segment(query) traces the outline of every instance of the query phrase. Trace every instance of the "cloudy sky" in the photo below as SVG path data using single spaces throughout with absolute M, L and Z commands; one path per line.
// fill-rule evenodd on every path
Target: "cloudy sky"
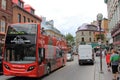
M 72 36 L 75 36 L 75 32 L 76 32 L 78 27 L 82 25 L 84 23 L 90 23 L 94 20 L 96 20 L 96 17 L 98 13 L 102 13 L 103 15 L 103 17 L 107 18 L 107 6 L 104 2 L 104 0 L 24 0 L 25 4 L 30 4 L 35 10 L 35 14 L 39 16 L 42 16 L 46 17 L 47 20 L 54 20 L 54 27 L 56 27 L 59 31 L 60 29 L 61 33 L 65 34 L 70 33 L 74 35 Z

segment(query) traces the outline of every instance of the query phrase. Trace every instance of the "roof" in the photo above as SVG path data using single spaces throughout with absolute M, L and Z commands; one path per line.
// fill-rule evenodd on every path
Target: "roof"
M 35 10 L 31 5 L 27 4 L 26 5 L 25 3 L 24 8 L 30 8 L 34 10 Z
M 99 31 L 99 27 L 95 25 L 91 24 L 83 23 L 85 24 L 83 24 L 80 26 L 79 26 L 77 31 L 85 31 L 83 30 L 88 31 Z M 101 31 L 105 31 L 102 29 L 101 27 Z
M 55 32 L 59 34 L 61 34 L 61 32 L 59 30 L 52 26 L 51 25 L 41 24 L 43 28 L 44 26 L 45 30 L 50 30 Z
M 42 18 L 34 14 L 32 14 L 23 8 L 22 8 L 16 4 L 14 2 L 13 7 L 13 8 L 16 7 L 20 8 L 19 9 L 24 11 L 24 12 L 29 14 L 35 18 L 41 21 L 42 21 Z

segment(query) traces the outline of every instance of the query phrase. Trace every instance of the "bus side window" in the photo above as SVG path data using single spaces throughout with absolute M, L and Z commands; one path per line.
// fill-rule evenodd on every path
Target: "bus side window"
M 56 49 L 56 58 L 58 58 L 62 57 L 62 51 L 58 49 Z
M 64 51 L 62 49 L 60 52 L 60 56 L 63 57 L 64 53 Z
M 40 63 L 44 60 L 45 56 L 45 48 L 39 48 L 39 52 L 38 50 L 39 54 L 39 63 Z

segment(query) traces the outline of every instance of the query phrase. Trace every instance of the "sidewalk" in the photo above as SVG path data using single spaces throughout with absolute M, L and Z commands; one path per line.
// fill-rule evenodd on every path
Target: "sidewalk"
M 94 80 L 112 80 L 112 72 L 108 72 L 107 69 L 107 67 L 106 62 L 104 57 L 102 60 L 102 67 L 103 73 L 100 73 L 100 57 L 96 57 L 95 68 L 95 75 Z

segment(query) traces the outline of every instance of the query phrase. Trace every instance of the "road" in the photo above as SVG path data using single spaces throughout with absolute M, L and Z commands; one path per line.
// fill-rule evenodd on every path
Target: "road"
M 43 78 L 37 80 L 94 80 L 94 71 L 95 65 L 83 65 L 79 66 L 78 63 L 77 58 L 75 55 L 74 61 L 68 62 L 67 62 L 66 66 L 59 69 L 51 73 L 50 75 L 42 77 Z M 16 77 L 9 76 L 9 77 L 2 75 L 0 76 L 0 80 L 30 80 L 30 78 Z M 32 78 L 31 80 L 33 80 Z

